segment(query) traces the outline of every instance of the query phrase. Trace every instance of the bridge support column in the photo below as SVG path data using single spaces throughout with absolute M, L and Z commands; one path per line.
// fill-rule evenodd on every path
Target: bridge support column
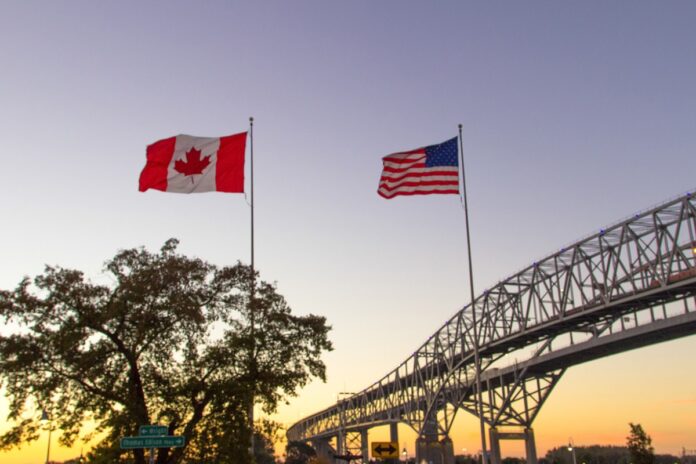
M 345 452 L 346 445 L 345 441 L 345 434 L 343 431 L 339 431 L 338 435 L 337 436 L 336 446 L 337 454 L 344 454 Z
M 396 422 L 392 422 L 394 423 L 390 423 L 390 441 L 399 443 L 398 432 L 398 423 Z
M 502 460 L 501 456 L 500 441 L 499 433 L 497 429 L 493 427 L 489 428 L 490 448 L 490 456 L 489 456 L 491 464 L 501 464 Z
M 500 443 L 501 438 L 511 440 L 520 439 L 525 441 L 526 459 L 527 464 L 537 464 L 538 462 L 536 452 L 534 433 L 531 428 L 526 428 L 520 432 L 500 432 L 497 428 L 493 427 L 489 429 L 490 445 L 490 464 L 501 464 L 502 462 Z
M 369 458 L 368 427 L 363 429 L 355 430 L 343 430 L 338 433 L 337 440 L 337 452 L 333 454 L 345 456 L 346 455 L 359 456 L 363 459 L 357 461 L 353 461 L 353 464 L 362 462 L 367 463 Z M 345 461 L 337 461 L 341 463 Z M 330 462 L 334 462 L 332 459 Z
M 328 439 L 318 439 L 314 440 L 311 440 L 311 444 L 317 453 L 317 456 L 325 462 L 334 463 L 334 455 L 337 454 L 333 447 L 331 445 Z
M 367 463 L 369 460 L 369 450 L 368 433 L 368 429 L 362 429 L 360 432 L 360 438 L 361 452 L 363 460 L 363 463 Z
M 422 434 L 416 441 L 416 462 L 419 464 L 424 461 L 428 464 L 454 464 L 454 456 L 452 440 L 446 435 L 439 441 L 437 424 L 433 421 L 427 421 Z
M 525 430 L 525 445 L 527 461 L 528 464 L 537 464 L 538 460 L 537 459 L 534 431 L 530 427 Z
M 454 455 L 454 448 L 452 440 L 449 436 L 446 436 L 440 440 L 441 448 L 443 456 L 443 464 L 455 464 Z
M 397 447 L 400 451 L 399 443 L 398 430 L 398 422 L 390 423 L 390 441 L 397 443 Z M 395 459 L 391 459 L 385 460 L 385 464 L 399 464 L 399 458 Z

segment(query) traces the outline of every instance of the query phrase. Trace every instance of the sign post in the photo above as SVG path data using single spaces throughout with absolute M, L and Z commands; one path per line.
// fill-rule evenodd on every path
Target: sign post
M 141 425 L 139 428 L 139 435 L 134 437 L 123 437 L 120 441 L 120 449 L 150 449 L 150 464 L 154 464 L 155 460 L 155 448 L 164 448 L 183 447 L 185 444 L 185 436 L 168 436 L 168 427 L 159 425 Z
M 168 432 L 168 427 L 160 425 L 141 425 L 139 428 L 139 436 L 167 436 Z
M 121 437 L 120 444 L 121 449 L 133 449 L 156 448 L 160 448 L 183 447 L 185 443 L 185 436 L 163 436 L 157 437 L 138 436 L 134 437 Z

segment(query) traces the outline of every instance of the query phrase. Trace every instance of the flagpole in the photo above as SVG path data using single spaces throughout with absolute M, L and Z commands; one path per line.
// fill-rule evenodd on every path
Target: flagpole
M 482 464 L 487 464 L 488 460 L 487 455 L 487 447 L 485 433 L 485 426 L 483 414 L 483 408 L 481 378 L 481 366 L 479 352 L 479 342 L 476 312 L 474 303 L 475 299 L 470 233 L 468 209 L 468 197 L 466 189 L 462 135 L 462 124 L 458 124 L 462 179 L 463 195 L 466 229 L 469 275 L 471 306 L 472 315 L 474 359 L 475 365 L 475 376 L 477 395 L 476 404 L 479 417 L 482 449 Z
M 250 444 L 249 453 L 253 460 L 255 442 L 254 437 L 254 412 L 256 381 L 255 354 L 255 309 L 254 305 L 255 293 L 255 266 L 254 243 L 254 168 L 253 162 L 254 158 L 253 153 L 253 126 L 254 118 L 249 116 L 250 162 L 250 171 L 251 221 L 251 252 L 250 256 L 251 262 L 251 278 L 249 306 L 250 327 L 251 339 L 250 363 L 251 393 L 250 403 L 248 407 L 248 416 L 250 435 Z
M 253 274 L 255 269 L 254 254 L 254 168 L 253 159 L 254 161 L 253 152 L 253 124 L 254 118 L 250 116 L 249 120 L 250 126 L 249 134 L 250 138 L 250 179 L 251 201 L 251 259 L 252 281 L 253 283 L 255 281 L 255 277 Z M 252 293 L 254 292 L 254 288 L 252 286 Z

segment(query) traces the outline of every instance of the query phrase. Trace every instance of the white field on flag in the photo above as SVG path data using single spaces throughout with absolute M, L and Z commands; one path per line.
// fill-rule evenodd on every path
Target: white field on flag
M 167 190 L 171 192 L 194 193 L 216 191 L 216 169 L 217 155 L 220 145 L 220 139 L 211 137 L 196 137 L 184 134 L 176 136 L 176 142 L 172 159 L 168 167 L 167 182 Z M 182 162 L 193 162 L 186 155 L 194 148 L 200 151 L 200 160 L 207 160 L 208 164 L 203 168 L 201 174 L 196 174 L 194 180 L 193 176 L 187 176 L 176 170 L 176 162 L 180 160 Z
M 437 194 L 459 194 L 459 166 L 440 166 L 426 167 L 426 157 L 425 148 L 414 152 L 392 154 L 383 158 L 383 170 L 379 185 L 378 194 L 388 199 L 400 195 Z

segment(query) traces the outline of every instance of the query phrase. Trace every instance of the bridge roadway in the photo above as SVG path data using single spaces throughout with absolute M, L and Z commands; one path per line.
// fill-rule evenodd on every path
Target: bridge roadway
M 367 428 L 391 423 L 392 439 L 398 440 L 394 424 L 404 422 L 418 432 L 417 458 L 444 464 L 452 462 L 452 446 L 448 436 L 455 415 L 462 409 L 477 415 L 473 348 L 476 341 L 480 352 L 484 420 L 490 427 L 492 463 L 500 462 L 499 440 L 503 438 L 525 439 L 528 462 L 537 462 L 532 424 L 544 402 L 567 368 L 573 365 L 639 347 L 696 333 L 696 202 L 693 195 L 687 194 L 606 228 L 537 262 L 486 291 L 448 321 L 402 364 L 370 387 L 294 424 L 288 431 L 288 439 L 311 441 L 325 454 L 353 452 L 367 457 Z M 476 311 L 479 337 L 473 340 L 472 311 Z

